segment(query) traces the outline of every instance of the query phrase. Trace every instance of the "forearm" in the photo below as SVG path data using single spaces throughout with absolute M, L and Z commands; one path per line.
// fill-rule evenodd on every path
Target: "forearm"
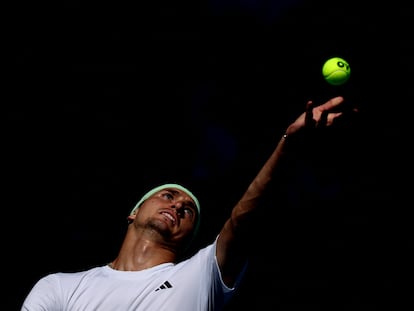
M 278 177 L 281 169 L 282 163 L 285 159 L 287 151 L 288 136 L 285 133 L 281 138 L 270 156 L 250 184 L 245 192 L 232 211 L 231 219 L 233 224 L 233 229 L 237 231 L 243 228 L 238 228 L 239 226 L 243 227 L 245 226 L 245 222 L 251 219 L 250 215 L 260 206 L 261 201 L 269 188 Z
M 254 227 L 263 222 L 257 220 L 255 216 L 260 207 L 265 194 L 278 175 L 285 157 L 288 137 L 284 134 L 270 156 L 254 178 L 241 198 L 232 210 L 230 218 L 225 223 L 220 233 L 217 245 L 217 258 L 222 274 L 223 280 L 228 286 L 232 286 L 241 269 L 245 263 L 245 257 L 249 252 L 253 244 L 247 242 L 246 237 L 253 237 L 251 233 L 257 231 Z

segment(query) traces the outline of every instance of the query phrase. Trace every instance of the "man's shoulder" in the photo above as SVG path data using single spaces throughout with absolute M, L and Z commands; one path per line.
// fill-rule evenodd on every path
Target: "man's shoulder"
M 97 267 L 92 267 L 85 269 L 81 270 L 77 270 L 63 271 L 51 273 L 50 274 L 45 276 L 44 278 L 49 279 L 54 279 L 52 278 L 59 279 L 71 279 L 84 277 L 88 275 L 97 275 L 103 273 L 103 272 L 106 268 L 106 266 L 95 266 Z

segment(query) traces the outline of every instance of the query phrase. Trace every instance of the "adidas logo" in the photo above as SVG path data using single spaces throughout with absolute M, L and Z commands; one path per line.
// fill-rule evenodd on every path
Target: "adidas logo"
M 172 288 L 173 286 L 167 281 L 165 281 L 162 285 L 155 290 L 156 291 L 160 290 L 161 289 Z

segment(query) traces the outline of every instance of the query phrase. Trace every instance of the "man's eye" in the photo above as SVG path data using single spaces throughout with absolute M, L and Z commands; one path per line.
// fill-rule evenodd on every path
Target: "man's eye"
M 184 212 L 192 217 L 194 214 L 193 210 L 190 208 L 186 208 L 185 207 Z
M 173 195 L 167 192 L 162 195 L 168 199 L 173 199 Z

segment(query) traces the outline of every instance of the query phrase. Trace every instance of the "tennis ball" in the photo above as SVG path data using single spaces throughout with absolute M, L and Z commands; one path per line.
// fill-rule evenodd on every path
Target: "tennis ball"
M 329 84 L 334 85 L 342 85 L 349 80 L 351 71 L 350 66 L 347 61 L 342 58 L 338 57 L 334 57 L 327 60 L 324 64 L 322 68 L 322 73 L 324 78 Z

